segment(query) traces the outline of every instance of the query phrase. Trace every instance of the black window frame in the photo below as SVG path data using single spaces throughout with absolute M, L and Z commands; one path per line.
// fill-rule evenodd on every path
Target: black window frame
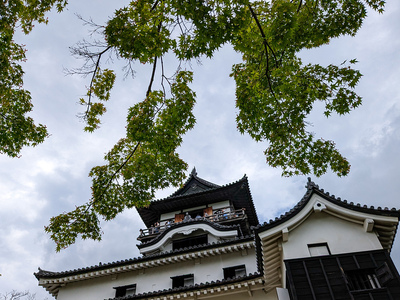
M 185 285 L 185 279 L 190 278 L 192 278 L 193 279 L 193 283 L 194 285 L 194 274 L 192 273 L 190 274 L 188 274 L 176 276 L 169 277 L 172 279 L 172 288 L 178 288 L 187 286 L 191 286 L 192 284 L 190 285 Z
M 122 297 L 126 296 L 127 289 L 128 290 L 134 288 L 135 290 L 135 291 L 133 295 L 137 294 L 136 293 L 136 284 L 129 284 L 131 285 L 127 285 L 115 287 L 112 288 L 116 290 L 115 297 Z
M 386 249 L 358 252 L 337 254 L 313 257 L 309 257 L 290 259 L 284 260 L 286 268 L 286 283 L 292 300 L 326 299 L 383 300 L 387 300 L 400 299 L 400 277 Z M 368 279 L 374 281 L 378 280 L 379 284 L 375 284 L 375 288 L 367 286 L 363 289 L 353 288 L 349 274 L 358 274 L 371 275 Z M 372 276 L 373 271 L 377 277 Z
M 247 274 L 246 268 L 245 264 L 241 264 L 243 265 L 238 265 L 230 267 L 224 268 L 223 267 L 224 278 L 225 280 L 230 279 L 232 279 L 241 277 L 243 276 L 236 276 L 236 271 L 239 270 L 243 270 L 244 268 L 244 276 L 248 275 Z
M 324 242 L 323 243 L 319 243 L 307 244 L 308 249 L 311 257 L 315 257 L 322 256 L 331 255 L 331 253 L 330 249 L 328 245 L 328 243 Z M 328 252 L 328 254 L 316 255 L 315 256 L 311 255 L 310 248 L 313 248 L 322 247 L 325 246 Z
M 360 291 L 373 289 L 377 289 L 382 287 L 377 276 L 374 268 L 366 268 L 364 269 L 359 269 L 348 271 L 344 271 L 349 288 L 350 292 L 356 291 Z

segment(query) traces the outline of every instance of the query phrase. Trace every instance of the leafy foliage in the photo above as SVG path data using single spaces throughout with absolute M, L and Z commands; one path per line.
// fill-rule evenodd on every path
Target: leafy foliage
M 92 132 L 99 127 L 100 121 L 99 116 L 103 115 L 106 111 L 105 105 L 101 101 L 104 102 L 109 100 L 110 96 L 110 91 L 115 81 L 115 73 L 111 70 L 106 69 L 102 70 L 98 69 L 94 74 L 90 87 L 87 94 L 89 100 L 87 101 L 83 98 L 80 99 L 80 104 L 88 107 L 84 118 L 87 124 L 87 125 L 84 129 L 85 131 Z M 92 95 L 96 97 L 101 100 L 97 102 L 91 101 Z
M 248 134 L 257 141 L 266 141 L 268 146 L 265 151 L 267 163 L 272 166 L 282 168 L 284 176 L 313 173 L 319 177 L 330 169 L 339 176 L 347 175 L 351 165 L 339 152 L 333 141 L 317 138 L 309 128 L 307 118 L 316 102 L 322 102 L 325 106 L 324 116 L 347 114 L 363 102 L 354 90 L 362 74 L 353 68 L 355 60 L 336 65 L 303 64 L 298 54 L 303 50 L 321 46 L 342 35 L 355 35 L 366 16 L 368 7 L 382 13 L 385 2 L 381 0 L 284 0 L 262 1 L 236 0 L 135 0 L 117 11 L 104 27 L 99 26 L 105 42 L 97 47 L 82 43 L 73 51 L 87 60 L 82 73 L 93 75 L 86 96 L 80 103 L 86 107 L 84 118 L 88 124 L 84 129 L 92 133 L 101 123 L 100 117 L 106 112 L 105 102 L 109 100 L 116 74 L 113 70 L 100 68 L 105 54 L 115 54 L 130 66 L 132 62 L 153 65 L 148 88 L 144 99 L 131 107 L 128 112 L 126 137 L 122 138 L 105 157 L 107 164 L 93 168 L 89 174 L 93 179 L 92 200 L 72 211 L 53 218 L 46 230 L 56 242 L 59 250 L 73 243 L 77 237 L 101 239 L 99 217 L 109 221 L 126 208 L 147 205 L 157 189 L 179 184 L 183 179 L 187 164 L 180 159 L 176 150 L 182 142 L 182 136 L 194 126 L 195 120 L 192 113 L 196 94 L 189 88 L 193 73 L 181 68 L 182 62 L 210 57 L 224 45 L 230 43 L 242 56 L 244 61 L 233 66 L 231 75 L 236 83 L 237 128 L 240 132 Z M 44 21 L 42 14 L 14 14 L 19 18 L 24 30 L 31 30 L 31 20 Z M 4 62 L 23 60 L 23 50 L 9 40 L 9 53 Z M 7 68 L 10 83 L 22 85 L 22 71 L 19 66 Z M 175 57 L 178 66 L 169 78 L 165 73 L 164 61 Z M 56 5 L 61 10 L 66 3 L 62 1 L 48 1 L 48 6 Z M 156 76 L 160 78 L 158 88 L 152 87 Z M 23 143 L 16 139 L 15 154 Z M 11 96 L 7 96 L 8 101 L 21 107 Z M 22 141 L 41 142 L 29 136 Z M 20 91 L 25 97 L 29 94 Z
M 195 95 L 188 86 L 192 79 L 192 73 L 187 71 L 180 71 L 175 77 L 171 87 L 171 98 L 166 98 L 162 91 L 151 91 L 144 100 L 130 108 L 127 119 L 127 136 L 119 141 L 105 157 L 108 164 L 92 168 L 90 175 L 93 179 L 92 198 L 89 203 L 77 207 L 72 212 L 64 213 L 51 219 L 50 224 L 45 229 L 57 243 L 57 251 L 74 243 L 79 234 L 84 239 L 89 238 L 98 240 L 102 239 L 98 216 L 102 216 L 106 220 L 111 220 L 126 208 L 142 207 L 148 204 L 150 199 L 154 198 L 155 192 L 172 184 L 177 186 L 185 177 L 184 171 L 188 165 L 178 157 L 176 150 L 182 143 L 182 136 L 195 125 L 195 119 L 192 112 L 195 102 Z
M 44 141 L 48 134 L 45 126 L 40 124 L 35 126 L 33 119 L 27 116 L 33 107 L 29 91 L 23 89 L 23 70 L 19 63 L 25 61 L 25 49 L 21 45 L 14 43 L 13 38 L 16 28 L 20 27 L 26 35 L 33 29 L 33 22 L 46 23 L 45 13 L 55 6 L 60 12 L 68 2 L 64 0 L 32 1 L 8 0 L 0 2 L 0 152 L 11 157 L 18 157 L 23 146 L 35 146 Z

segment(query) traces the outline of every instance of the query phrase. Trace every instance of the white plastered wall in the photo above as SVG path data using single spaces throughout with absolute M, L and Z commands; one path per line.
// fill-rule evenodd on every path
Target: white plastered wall
M 335 254 L 372 250 L 383 249 L 374 231 L 365 233 L 363 226 L 355 223 L 334 217 L 324 212 L 313 213 L 298 227 L 290 231 L 288 241 L 283 243 L 283 255 L 284 259 L 301 258 L 310 256 L 307 244 L 327 243 L 332 255 Z
M 71 300 L 80 299 L 91 300 L 106 299 L 115 297 L 115 292 L 114 287 L 132 284 L 137 284 L 136 292 L 141 293 L 169 289 L 172 287 L 172 281 L 170 277 L 194 273 L 194 283 L 204 283 L 223 279 L 223 268 L 244 264 L 246 265 L 246 270 L 247 274 L 257 272 L 255 253 L 254 248 L 246 250 L 198 259 L 186 261 L 168 265 L 161 266 L 118 274 L 117 276 L 113 275 L 100 278 L 96 278 L 67 284 L 59 290 L 58 300 Z

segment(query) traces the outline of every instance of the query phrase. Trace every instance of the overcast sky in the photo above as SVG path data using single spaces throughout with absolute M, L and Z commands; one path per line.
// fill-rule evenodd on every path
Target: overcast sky
M 60 253 L 55 253 L 55 245 L 43 231 L 51 216 L 74 209 L 75 205 L 86 202 L 90 196 L 90 179 L 87 172 L 95 165 L 103 163 L 103 156 L 124 133 L 126 108 L 143 99 L 149 76 L 147 69 L 138 65 L 135 79 L 123 79 L 120 71 L 101 129 L 92 134 L 83 133 L 83 123 L 75 116 L 83 110 L 76 102 L 84 93 L 89 80 L 78 76 L 65 76 L 63 69 L 79 66 L 79 62 L 70 56 L 68 47 L 85 37 L 88 29 L 75 17 L 76 12 L 103 25 L 113 11 L 129 1 L 88 0 L 84 1 L 71 0 L 66 11 L 61 14 L 51 13 L 48 26 L 38 25 L 29 36 L 20 36 L 18 40 L 28 46 L 25 86 L 31 92 L 35 107 L 32 115 L 36 121 L 47 125 L 51 135 L 43 144 L 31 149 L 24 149 L 20 158 L 14 159 L 0 156 L 0 290 L 0 294 L 12 290 L 30 290 L 39 299 L 52 298 L 44 289 L 37 286 L 37 281 L 33 274 L 38 267 L 53 271 L 62 271 L 139 256 L 136 246 L 139 229 L 144 227 L 135 210 L 126 211 L 113 221 L 103 224 L 104 235 L 102 242 L 80 241 Z M 400 140 L 400 98 L 399 93 L 400 67 L 400 2 L 395 0 L 389 0 L 383 16 L 372 11 L 356 38 L 346 37 L 335 40 L 329 45 L 303 54 L 304 61 L 325 64 L 341 62 L 355 58 L 359 61 L 358 67 L 364 75 L 357 89 L 363 100 L 363 105 L 349 115 L 342 117 L 334 116 L 326 120 L 317 106 L 310 119 L 316 136 L 334 140 L 344 155 L 350 160 L 352 167 L 350 175 L 345 178 L 338 178 L 331 174 L 312 179 L 327 191 L 350 201 L 376 206 L 400 208 L 400 162 L 399 158 Z M 220 185 L 235 181 L 247 174 L 258 215 L 262 223 L 290 209 L 301 199 L 305 192 L 306 177 L 281 178 L 281 170 L 266 166 L 263 151 L 266 146 L 238 133 L 235 124 L 235 88 L 233 79 L 228 76 L 232 65 L 240 61 L 240 56 L 225 46 L 213 60 L 203 60 L 202 65 L 193 64 L 195 79 L 192 86 L 197 94 L 196 116 L 197 122 L 196 128 L 186 135 L 179 153 L 189 164 L 189 169 L 196 168 L 200 177 Z M 400 267 L 400 243 L 397 237 L 392 253 L 396 265 Z M 168 196 L 173 190 L 161 192 L 160 197 Z

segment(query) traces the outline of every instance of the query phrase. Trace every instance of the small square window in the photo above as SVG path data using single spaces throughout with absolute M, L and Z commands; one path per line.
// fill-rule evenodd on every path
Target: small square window
M 246 276 L 246 270 L 245 265 L 237 265 L 239 266 L 235 266 L 226 268 L 223 269 L 224 273 L 224 279 L 231 279 Z
M 308 246 L 309 252 L 311 257 L 319 256 L 330 255 L 331 254 L 327 243 L 319 243 L 317 244 L 309 244 Z
M 194 285 L 194 275 L 192 274 L 188 274 L 184 275 L 172 277 L 171 276 L 172 282 L 172 288 L 177 288 L 181 287 L 190 286 Z
M 193 276 L 185 278 L 184 279 L 183 286 L 190 286 L 194 284 L 194 280 Z
M 135 295 L 136 293 L 136 284 L 130 284 L 132 285 L 128 285 L 116 287 L 113 288 L 117 291 L 116 292 L 115 297 L 122 297 L 130 295 Z
M 135 287 L 127 288 L 125 294 L 125 296 L 131 295 L 135 295 L 136 293 L 136 285 Z

